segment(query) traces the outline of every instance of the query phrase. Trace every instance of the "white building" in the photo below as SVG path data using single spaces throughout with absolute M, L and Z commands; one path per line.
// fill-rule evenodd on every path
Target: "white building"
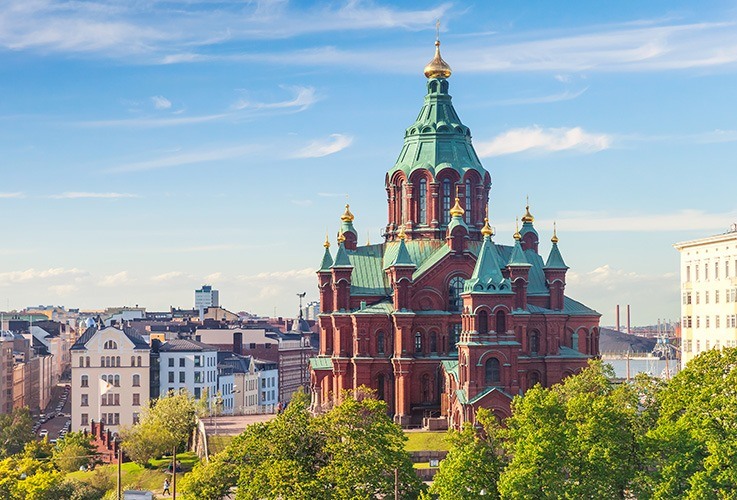
M 681 298 L 681 336 L 682 366 L 703 351 L 716 348 L 737 346 L 737 225 L 733 224 L 729 232 L 700 239 L 678 243 L 673 246 L 680 252 Z
M 265 407 L 271 408 L 279 402 L 279 372 L 277 362 L 255 359 L 254 361 L 258 375 L 258 406 Z
M 203 285 L 201 289 L 195 290 L 195 309 L 201 311 L 209 307 L 219 307 L 219 291 L 214 289 L 209 285 Z
M 140 335 L 128 328 L 120 329 L 113 327 L 98 328 L 94 326 L 87 329 L 70 349 L 72 360 L 71 404 L 72 408 L 72 431 L 79 431 L 89 427 L 92 420 L 104 422 L 111 431 L 116 432 L 124 425 L 131 425 L 137 422 L 142 408 L 149 403 L 149 382 L 150 348 Z
M 217 375 L 217 348 L 194 340 L 180 339 L 174 339 L 162 344 L 159 349 L 160 359 L 160 397 L 164 396 L 171 392 L 186 390 L 198 400 L 204 397 L 208 397 L 208 403 L 216 397 L 218 384 Z
M 262 410 L 259 404 L 259 373 L 254 358 L 250 356 L 243 356 L 230 352 L 218 352 L 219 384 L 222 396 L 224 413 L 237 415 L 258 413 Z M 227 386 L 232 379 L 232 387 Z M 232 403 L 228 407 L 228 401 Z M 227 393 L 230 388 L 231 392 Z

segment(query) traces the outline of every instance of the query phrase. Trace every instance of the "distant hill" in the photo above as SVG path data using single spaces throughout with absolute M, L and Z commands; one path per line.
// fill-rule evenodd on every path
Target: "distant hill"
M 600 332 L 599 348 L 601 354 L 620 354 L 625 353 L 629 350 L 633 353 L 651 353 L 656 343 L 654 339 L 650 339 L 628 334 L 611 329 L 601 327 Z

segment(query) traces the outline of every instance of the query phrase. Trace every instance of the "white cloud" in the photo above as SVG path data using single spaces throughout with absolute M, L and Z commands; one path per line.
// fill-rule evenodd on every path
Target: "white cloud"
M 4 192 L 0 193 L 0 199 L 13 199 L 24 198 L 26 197 L 25 193 L 21 192 Z
M 113 287 L 127 284 L 131 283 L 135 280 L 130 277 L 127 271 L 122 271 L 115 274 L 105 276 L 100 282 L 99 285 L 103 287 Z
M 331 134 L 327 140 L 317 140 L 310 143 L 305 147 L 295 152 L 290 158 L 317 158 L 327 156 L 343 150 L 350 146 L 353 141 L 353 137 L 341 134 Z
M 162 96 L 152 96 L 151 99 L 155 109 L 160 110 L 170 109 L 172 105 L 170 100 Z
M 61 297 L 66 297 L 80 290 L 78 286 L 67 284 L 65 285 L 57 285 L 49 286 L 48 290 L 57 295 Z
M 597 134 L 584 131 L 581 127 L 565 128 L 545 128 L 535 125 L 530 127 L 511 129 L 501 134 L 489 141 L 476 143 L 475 148 L 480 157 L 490 157 L 518 153 L 526 151 L 553 152 L 568 150 L 591 153 L 611 148 L 612 136 L 605 134 Z
M 295 94 L 293 98 L 288 100 L 269 103 L 250 101 L 242 98 L 232 105 L 232 109 L 239 110 L 249 109 L 260 110 L 289 109 L 294 108 L 298 111 L 302 111 L 307 109 L 315 103 L 318 99 L 314 88 L 310 87 L 294 86 L 296 87 L 283 87 L 290 90 Z
M 218 148 L 207 150 L 180 153 L 151 160 L 129 163 L 116 166 L 105 170 L 105 172 L 112 173 L 119 173 L 152 170 L 182 166 L 203 163 L 209 163 L 242 157 L 257 150 L 257 147 L 250 145 L 225 148 Z
M 90 274 L 86 271 L 76 268 L 66 269 L 68 268 L 51 268 L 43 270 L 37 270 L 32 268 L 22 271 L 10 271 L 0 273 L 0 285 L 6 285 L 51 280 L 75 280 Z
M 158 283 L 165 283 L 186 281 L 190 281 L 192 277 L 191 276 L 179 271 L 173 271 L 156 275 L 151 277 L 151 281 Z
M 133 198 L 137 198 L 140 196 L 129 193 L 107 192 L 65 192 L 60 194 L 52 195 L 49 198 L 58 199 L 110 199 Z

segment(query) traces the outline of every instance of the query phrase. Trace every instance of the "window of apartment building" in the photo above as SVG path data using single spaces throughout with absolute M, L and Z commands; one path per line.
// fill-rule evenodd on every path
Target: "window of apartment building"
M 271 344 L 267 343 L 266 342 L 265 347 L 266 349 L 270 349 L 271 348 Z
M 133 424 L 138 424 L 140 421 L 140 415 L 137 411 L 132 414 Z
M 82 413 L 81 416 L 80 425 L 85 426 L 87 426 L 89 422 L 89 415 L 86 413 Z
M 727 260 L 725 260 L 725 277 L 728 278 L 729 276 L 729 261 Z
M 690 282 L 691 280 L 691 267 L 692 266 L 688 265 L 686 267 L 686 282 Z
M 137 366 L 142 366 L 142 358 L 141 356 L 137 356 Z
M 266 384 L 267 380 L 265 379 L 263 379 L 261 380 L 262 384 L 261 382 L 261 387 L 264 388 L 266 387 Z
M 102 394 L 101 397 L 101 406 L 107 406 L 108 404 L 108 394 Z
M 710 316 L 706 315 L 708 316 L 705 316 L 705 328 L 709 328 L 710 326 Z
M 168 366 L 170 367 L 174 367 L 175 365 L 174 358 L 169 358 L 168 361 Z
M 168 382 L 170 383 L 174 383 L 175 379 L 175 376 L 173 371 L 169 371 L 168 374 Z
M 695 274 L 695 281 L 699 281 L 699 266 L 698 264 L 694 266 Z
M 185 383 L 186 381 L 186 372 L 182 372 L 184 371 L 180 372 L 179 373 L 179 382 L 181 383 Z
M 714 263 L 714 279 L 717 280 L 719 279 L 719 263 L 718 261 Z
M 116 342 L 112 340 L 107 340 L 104 345 L 104 349 L 117 349 L 118 347 Z
M 89 406 L 88 395 L 89 394 L 81 394 L 81 401 L 80 405 L 83 406 Z
M 195 372 L 194 373 L 194 382 L 197 383 L 201 383 L 203 382 L 202 377 L 202 373 L 201 371 L 197 371 Z
M 695 304 L 699 304 L 700 302 L 700 294 L 701 293 L 697 292 L 695 294 Z
M 194 366 L 197 367 L 201 367 L 202 363 L 202 359 L 201 356 L 197 355 L 195 355 L 194 358 Z
M 705 303 L 706 304 L 710 303 L 709 302 L 709 291 L 705 291 L 704 295 Z
M 714 295 L 714 302 L 718 304 L 719 302 L 719 290 L 715 290 Z
M 201 388 L 197 387 L 195 387 L 194 390 L 194 397 L 197 401 L 198 400 L 201 398 Z
M 709 350 L 710 348 L 710 340 L 706 339 L 708 340 L 705 340 L 705 350 Z
M 256 349 L 256 343 L 249 343 L 249 349 Z
M 700 316 L 696 316 L 696 325 L 695 323 L 696 328 L 699 328 L 700 326 Z
M 79 358 L 79 367 L 83 367 L 84 365 L 84 358 L 85 357 L 81 356 Z
M 134 374 L 132 377 L 132 386 L 137 387 L 141 386 L 140 385 L 140 375 L 138 374 Z
M 113 384 L 116 387 L 120 387 L 120 375 L 114 375 Z
M 185 358 L 180 358 L 179 361 L 179 367 L 185 367 Z
M 90 358 L 91 357 L 87 356 L 85 361 L 86 367 L 90 367 Z
M 719 328 L 720 326 L 720 317 L 721 316 L 717 315 L 715 317 L 715 328 Z
M 81 378 L 81 387 L 89 387 L 89 379 L 88 375 L 82 375 Z
M 696 353 L 701 352 L 701 349 L 700 340 L 696 340 Z
M 262 391 L 262 400 L 266 400 L 266 391 Z
M 132 398 L 132 405 L 135 406 L 140 406 L 140 394 L 138 393 L 133 393 Z
M 704 280 L 707 281 L 709 280 L 709 270 L 708 263 L 704 263 Z

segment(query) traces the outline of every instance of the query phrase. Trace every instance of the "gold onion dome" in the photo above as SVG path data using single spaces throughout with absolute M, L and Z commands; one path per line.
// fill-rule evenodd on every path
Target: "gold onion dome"
M 555 222 L 554 223 L 554 228 L 553 235 L 551 239 L 551 242 L 555 244 L 557 244 L 559 240 L 557 236 L 557 230 Z
M 455 205 L 451 208 L 449 212 L 452 217 L 461 217 L 463 216 L 465 212 L 463 208 L 461 207 L 459 197 L 455 197 Z
M 397 236 L 400 240 L 405 240 L 406 236 L 404 229 L 404 225 L 401 225 L 398 233 Z
M 342 222 L 352 222 L 354 219 L 354 215 L 350 212 L 349 205 L 350 204 L 346 204 L 345 207 L 345 211 L 341 217 Z
M 520 239 L 521 241 L 521 235 L 519 231 L 519 219 L 516 219 L 516 230 L 513 236 L 515 240 L 519 241 Z
M 530 204 L 526 205 L 526 211 L 525 215 L 521 218 L 522 222 L 525 223 L 530 222 L 530 223 L 534 222 L 534 216 L 530 213 L 530 209 L 529 205 Z
M 324 248 L 328 249 L 330 246 L 329 238 L 327 233 L 326 232 L 326 236 L 324 244 L 323 243 Z
M 488 219 L 489 218 L 485 218 L 484 221 L 484 225 L 481 230 L 482 235 L 491 237 L 492 235 L 493 237 L 493 229 L 489 226 Z
M 428 78 L 447 78 L 451 76 L 452 71 L 449 65 L 441 57 L 439 48 L 440 44 L 440 40 L 436 40 L 435 45 L 436 49 L 434 58 L 424 67 L 424 75 Z
M 341 232 L 337 238 L 338 244 L 340 244 L 344 243 L 345 239 L 346 239 L 343 232 Z

